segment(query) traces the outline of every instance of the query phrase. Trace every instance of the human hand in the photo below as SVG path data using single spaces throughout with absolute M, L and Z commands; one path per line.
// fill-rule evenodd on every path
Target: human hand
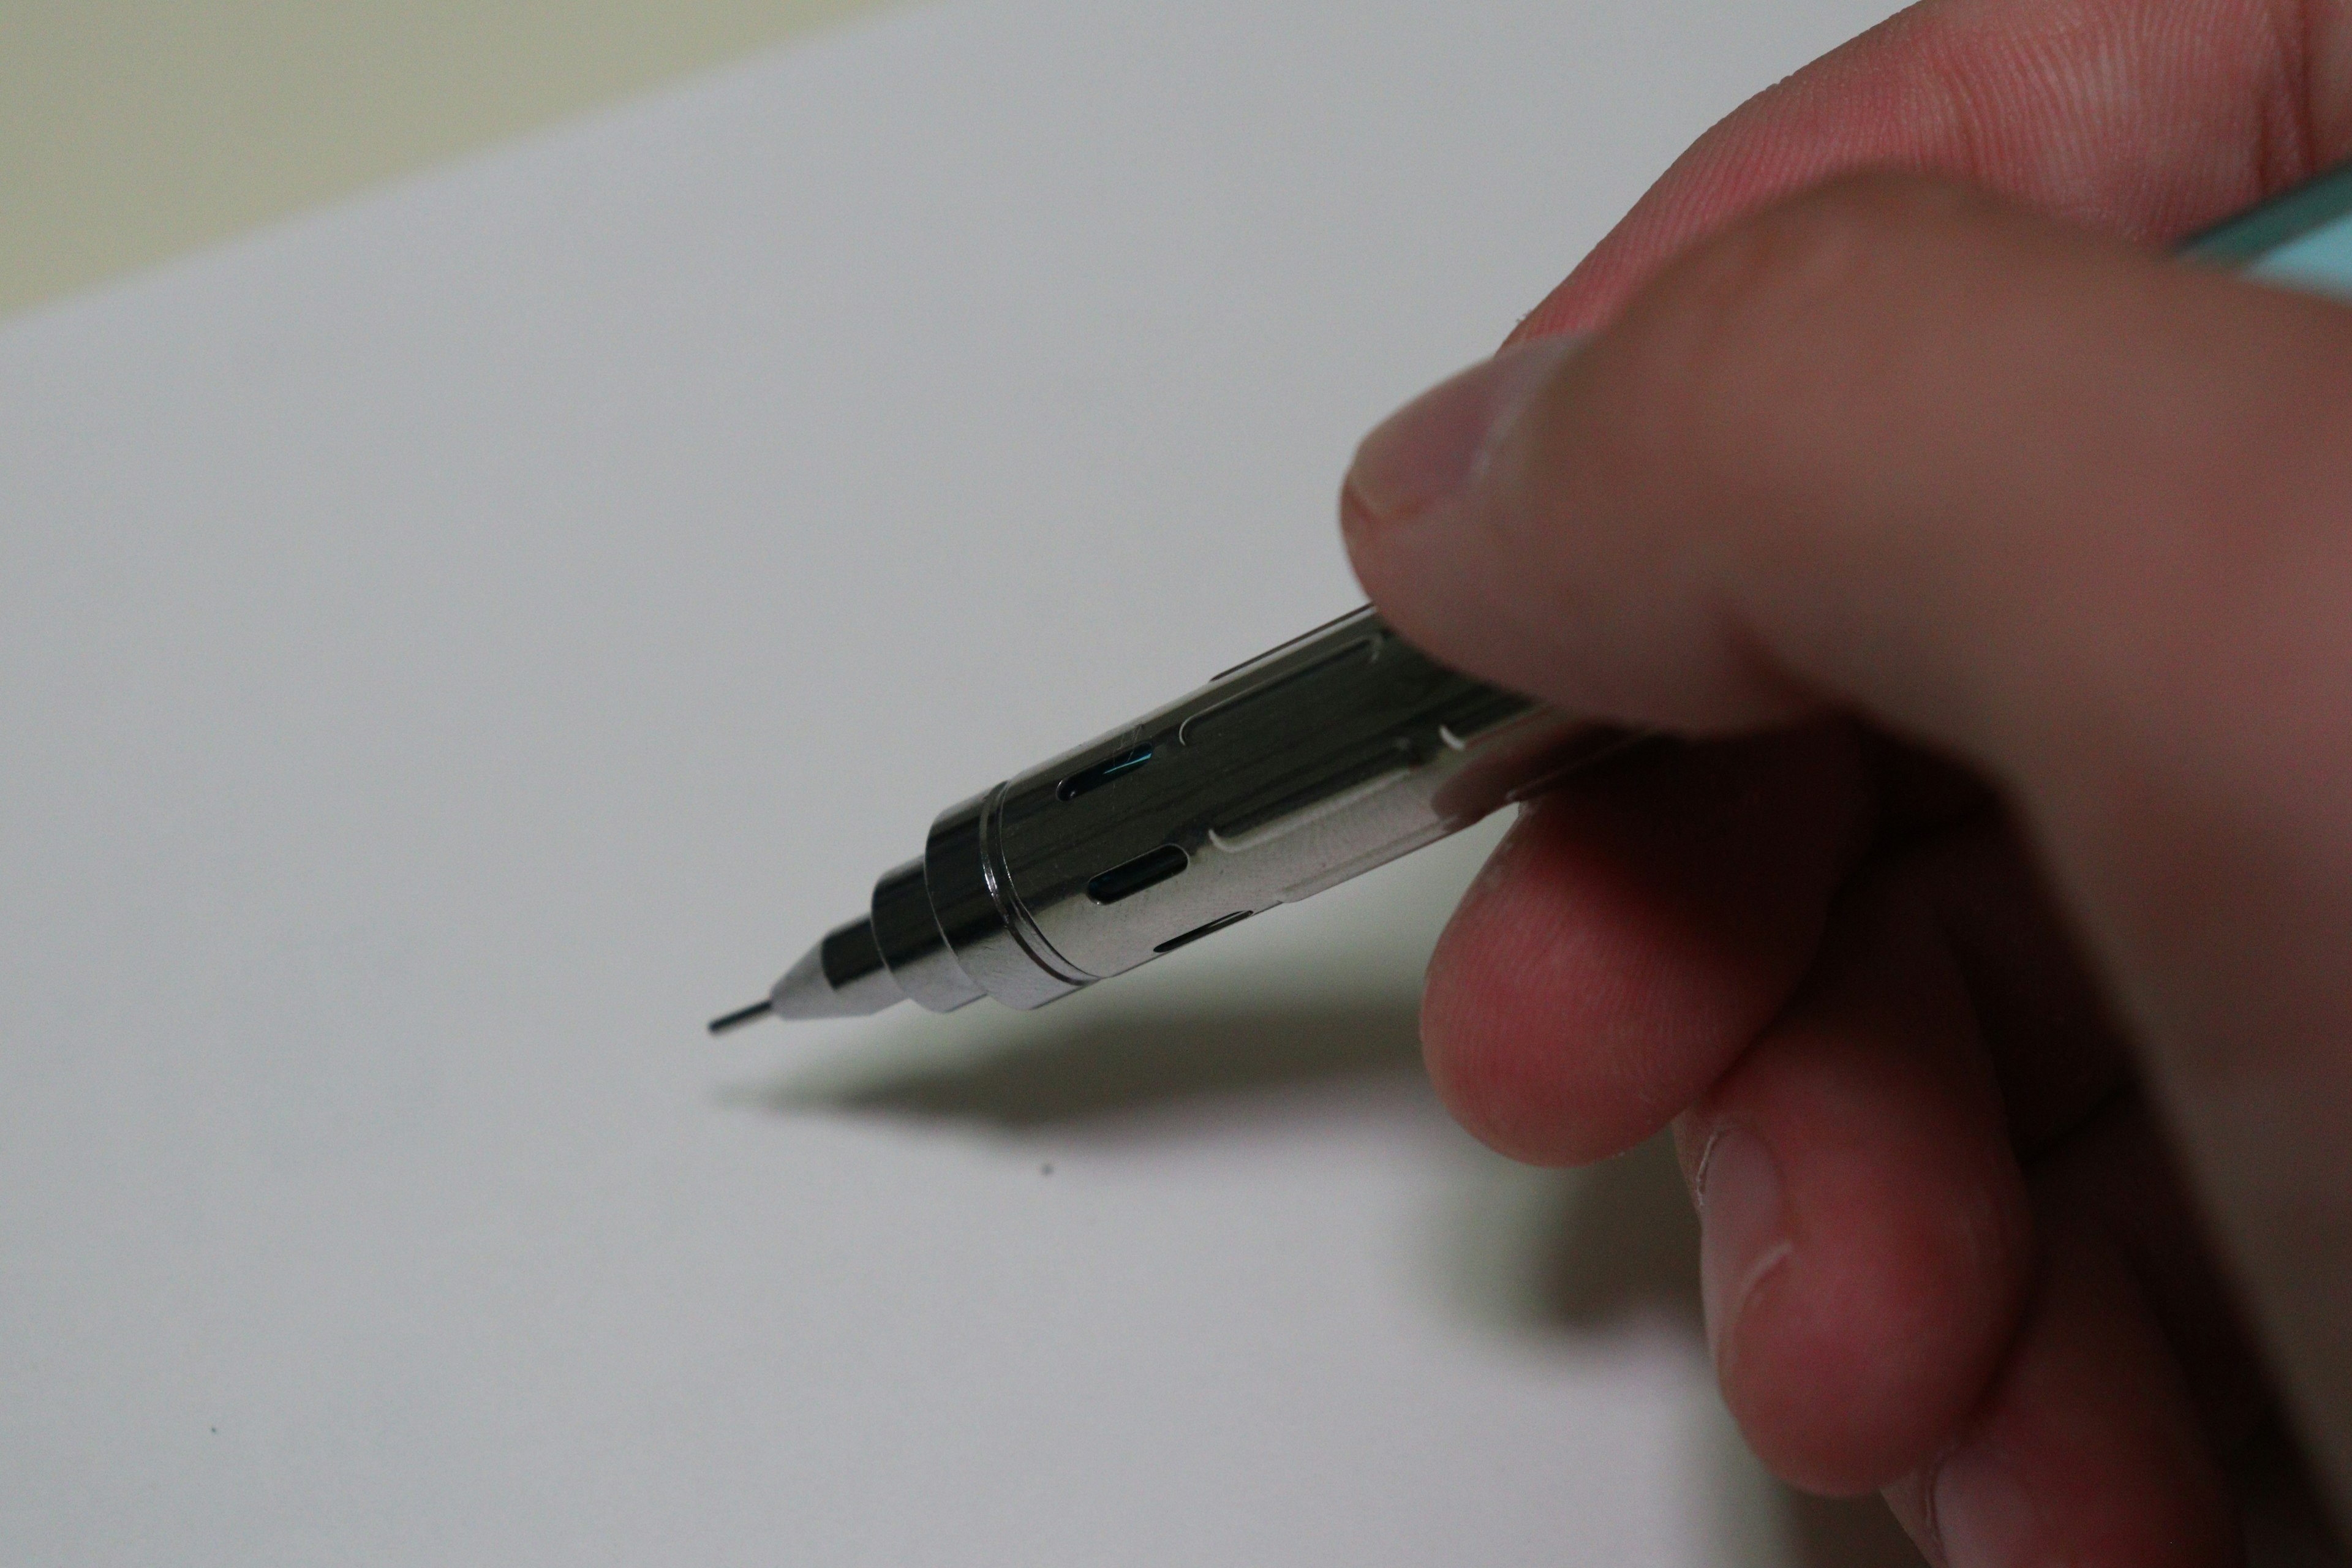
M 2252 1457 L 2285 1447 L 2281 1395 L 2318 1487 L 2352 1515 L 2352 310 L 2166 261 L 2154 248 L 2352 153 L 2352 6 L 2279 0 L 1929 0 L 1752 101 L 1698 142 L 1492 361 L 1424 396 L 1367 439 L 1342 500 L 1355 567 L 1392 625 L 1434 656 L 1567 710 L 1687 737 L 1532 806 L 1463 903 L 1432 962 L 1423 1026 L 1433 1075 L 1463 1121 L 1507 1153 L 1553 1163 L 1605 1157 L 1672 1121 L 1701 1214 L 1707 1330 L 1727 1401 L 1763 1458 L 1796 1484 L 1832 1492 L 1879 1489 L 1939 1564 L 2217 1564 L 2237 1558 L 2236 1500 Z

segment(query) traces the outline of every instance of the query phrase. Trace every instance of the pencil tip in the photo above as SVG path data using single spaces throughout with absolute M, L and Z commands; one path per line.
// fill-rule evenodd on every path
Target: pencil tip
M 709 1033 L 714 1036 L 722 1035 L 772 1013 L 772 1003 L 763 998 L 761 1002 L 712 1020 L 708 1026 Z

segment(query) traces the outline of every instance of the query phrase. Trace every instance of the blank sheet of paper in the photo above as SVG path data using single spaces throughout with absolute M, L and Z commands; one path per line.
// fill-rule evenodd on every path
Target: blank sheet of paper
M 1612 1564 L 1859 1561 L 1841 1517 L 1790 1510 L 1737 1451 L 1690 1316 L 1691 1228 L 1657 1150 L 1577 1177 L 1514 1170 L 1451 1128 L 1416 1072 L 1412 1010 L 1426 947 L 1493 833 L 1475 834 L 1038 1014 L 905 1015 L 705 1040 L 700 1020 L 755 995 L 952 801 L 1352 605 L 1330 500 L 1356 435 L 1418 386 L 1490 348 L 1707 121 L 1887 8 L 1880 0 L 978 0 L 908 11 L 10 325 L 0 346 L 0 1560 L 25 1564 Z

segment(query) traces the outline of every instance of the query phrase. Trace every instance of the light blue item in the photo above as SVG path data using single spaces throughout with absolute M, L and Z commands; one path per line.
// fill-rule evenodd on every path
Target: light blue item
M 2182 246 L 2184 256 L 2242 268 L 2252 277 L 2352 299 L 2352 166 L 2333 171 Z

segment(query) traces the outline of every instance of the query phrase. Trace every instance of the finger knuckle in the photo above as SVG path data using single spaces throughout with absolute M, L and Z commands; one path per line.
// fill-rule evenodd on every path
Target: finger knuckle
M 1900 283 L 1921 247 L 1937 244 L 1937 232 L 1963 221 L 1980 199 L 1958 187 L 1889 172 L 1844 176 L 1766 211 L 1703 243 L 1659 279 L 1652 331 L 1681 350 L 1675 363 L 1678 383 L 1705 387 L 1709 368 L 1734 369 L 1792 338 L 1809 322 L 1840 321 L 1852 299 L 1889 278 Z
M 1714 528 L 1738 518 L 1751 542 L 1761 542 L 1771 518 L 1812 516 L 1806 506 L 1776 504 L 1805 498 L 1818 479 L 1824 449 L 1834 450 L 1875 380 L 1864 363 L 1902 338 L 1885 325 L 1913 309 L 1921 278 L 1948 275 L 1958 231 L 1982 224 L 1996 204 L 1962 187 L 1882 171 L 1843 177 L 1741 221 L 1685 253 L 1636 297 L 1601 347 L 1613 368 L 1607 388 L 1608 420 L 1583 456 L 1600 481 L 1620 492 L 1673 498 L 1697 487 L 1718 500 L 1753 504 L 1725 509 Z

